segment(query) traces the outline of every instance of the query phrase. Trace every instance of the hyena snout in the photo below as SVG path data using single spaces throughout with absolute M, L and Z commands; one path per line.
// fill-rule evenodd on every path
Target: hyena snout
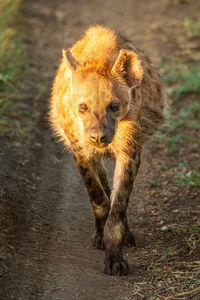
M 111 141 L 111 139 L 109 139 L 109 137 L 105 129 L 102 130 L 93 128 L 94 129 L 91 129 L 89 134 L 90 136 L 90 141 L 96 146 L 100 148 L 107 146 Z

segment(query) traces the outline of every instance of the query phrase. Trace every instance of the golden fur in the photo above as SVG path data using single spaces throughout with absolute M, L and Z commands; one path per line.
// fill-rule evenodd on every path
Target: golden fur
M 120 60 L 126 59 L 131 54 L 129 61 L 134 72 L 134 77 L 139 80 L 134 90 L 136 95 L 129 104 L 129 110 L 126 115 L 120 118 L 113 142 L 104 149 L 98 150 L 84 140 L 84 132 L 81 127 L 79 118 L 75 115 L 69 102 L 71 95 L 71 70 L 70 65 L 65 55 L 64 55 L 58 70 L 53 86 L 50 104 L 50 120 L 56 133 L 67 147 L 71 147 L 73 143 L 77 140 L 87 148 L 87 155 L 93 153 L 115 154 L 121 146 L 128 155 L 130 147 L 133 147 L 133 140 L 140 146 L 153 134 L 164 120 L 164 115 L 165 99 L 160 78 L 149 59 L 145 55 L 142 51 L 138 50 L 133 44 L 120 36 L 113 30 L 98 25 L 88 29 L 82 39 L 75 43 L 70 50 L 73 56 L 78 62 L 76 73 L 80 74 L 79 78 L 76 83 L 76 87 L 78 90 L 82 89 L 82 83 L 89 74 L 91 74 L 91 79 L 82 92 L 86 98 L 95 87 L 95 81 L 106 81 L 102 85 L 102 89 L 107 90 L 106 85 L 112 85 L 111 89 L 116 89 L 120 87 L 120 93 L 125 95 L 121 97 L 121 102 L 126 100 L 122 98 L 128 98 L 128 95 L 123 72 L 127 70 L 122 70 Z M 69 135 L 73 132 L 73 138 Z M 135 82 L 131 82 L 133 87 Z M 104 96 L 101 101 L 105 101 Z
M 73 45 L 71 49 L 63 50 L 63 58 L 59 67 L 53 86 L 50 104 L 50 120 L 55 131 L 66 146 L 72 149 L 77 166 L 84 180 L 95 216 L 95 233 L 93 241 L 94 246 L 100 249 L 105 249 L 104 273 L 112 275 L 127 275 L 129 271 L 128 265 L 122 254 L 122 244 L 134 246 L 135 240 L 129 229 L 126 213 L 129 199 L 135 178 L 139 169 L 142 144 L 150 138 L 162 123 L 164 118 L 165 99 L 161 79 L 148 58 L 130 42 L 120 36 L 113 30 L 100 26 L 95 26 L 88 29 L 83 38 Z M 101 163 L 101 155 L 112 155 L 116 160 L 112 189 L 110 189 L 106 174 Z

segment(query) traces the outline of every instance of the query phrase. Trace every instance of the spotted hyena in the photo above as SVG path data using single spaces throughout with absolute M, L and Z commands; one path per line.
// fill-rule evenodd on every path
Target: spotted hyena
M 126 212 L 134 181 L 140 165 L 141 150 L 144 143 L 158 128 L 164 120 L 164 113 L 165 99 L 162 84 L 159 76 L 148 57 L 132 43 L 112 30 L 101 26 L 93 26 L 88 29 L 83 37 L 70 48 L 63 50 L 63 57 L 53 84 L 52 95 L 50 103 L 50 120 L 56 133 L 63 141 L 66 146 L 71 148 L 78 168 L 82 176 L 88 192 L 95 218 L 95 233 L 93 239 L 93 243 L 96 248 L 105 250 L 104 272 L 111 275 L 127 275 L 129 271 L 128 262 L 123 258 L 122 245 L 131 246 L 135 244 L 134 236 L 129 230 Z M 102 156 L 108 156 L 115 159 L 115 168 L 112 188 L 110 190 L 105 171 L 101 163 Z

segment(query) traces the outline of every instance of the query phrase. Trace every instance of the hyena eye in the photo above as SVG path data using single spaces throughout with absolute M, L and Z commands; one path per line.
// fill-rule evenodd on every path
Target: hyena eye
M 109 107 L 111 111 L 113 111 L 114 112 L 119 110 L 119 105 L 116 103 L 111 103 Z
M 84 112 L 88 110 L 88 108 L 86 104 L 80 104 L 79 107 L 79 111 Z

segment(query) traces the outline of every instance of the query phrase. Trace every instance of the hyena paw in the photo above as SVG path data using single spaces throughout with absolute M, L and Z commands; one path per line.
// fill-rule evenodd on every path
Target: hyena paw
M 105 248 L 103 237 L 103 233 L 99 233 L 98 232 L 94 233 L 94 234 L 92 238 L 93 246 L 98 249 L 102 250 L 106 249 Z
M 133 233 L 132 233 L 128 230 L 126 230 L 125 233 L 123 243 L 124 246 L 129 247 L 134 247 L 132 246 L 136 247 L 137 243 L 136 245 L 136 241 L 134 237 Z
M 104 273 L 111 275 L 124 276 L 129 274 L 129 266 L 127 262 L 122 256 L 118 257 L 106 255 L 104 263 Z

